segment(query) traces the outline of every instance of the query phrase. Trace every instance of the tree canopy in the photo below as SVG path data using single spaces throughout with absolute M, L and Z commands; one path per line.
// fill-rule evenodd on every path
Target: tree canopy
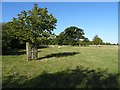
M 97 45 L 102 44 L 103 41 L 102 40 L 99 36 L 98 38 L 98 35 L 95 35 L 93 39 L 93 44 Z
M 40 8 L 36 5 L 38 4 L 34 4 L 34 6 L 32 10 L 26 11 L 23 10 L 20 14 L 19 13 L 17 18 L 12 18 L 14 19 L 10 22 L 8 22 L 9 27 L 9 31 L 10 31 L 12 35 L 10 36 L 13 37 L 17 38 L 22 41 L 26 41 L 30 43 L 35 45 L 39 41 L 47 39 L 55 28 L 57 21 L 56 17 L 55 19 L 54 16 L 52 14 L 48 14 L 48 12 L 47 8 Z
M 71 45 L 75 43 L 77 41 L 81 39 L 84 39 L 84 30 L 74 26 L 73 26 L 66 28 L 63 32 L 62 31 L 58 37 L 57 36 L 58 44 L 71 44 Z

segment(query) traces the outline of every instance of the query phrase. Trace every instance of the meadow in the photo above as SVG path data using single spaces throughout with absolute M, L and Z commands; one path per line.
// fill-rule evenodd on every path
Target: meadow
M 103 46 L 99 47 L 93 46 L 85 46 L 87 47 L 80 46 L 61 46 L 59 49 L 58 46 L 57 46 L 42 48 L 39 49 L 39 59 L 37 60 L 26 61 L 26 54 L 25 50 L 15 50 L 11 51 L 7 56 L 7 54 L 2 56 L 2 82 L 3 88 L 53 88 L 57 88 L 55 87 L 62 88 L 70 87 L 73 88 L 118 88 L 120 84 L 119 82 L 118 67 L 118 46 L 114 46 L 110 45 L 112 46 Z

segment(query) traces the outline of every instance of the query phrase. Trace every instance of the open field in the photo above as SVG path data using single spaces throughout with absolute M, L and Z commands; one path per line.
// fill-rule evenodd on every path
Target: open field
M 3 87 L 32 87 L 36 88 L 43 87 L 65 87 L 84 88 L 105 87 L 117 87 L 119 86 L 118 75 L 118 47 L 116 46 L 103 46 L 99 48 L 97 47 L 88 47 L 68 46 L 61 46 L 59 49 L 58 46 L 54 46 L 56 47 L 44 48 L 40 49 L 39 55 L 39 59 L 38 60 L 26 61 L 25 52 L 25 50 L 19 50 L 15 52 L 14 51 L 10 53 L 12 55 L 3 55 L 2 60 L 2 65 L 3 73 L 2 71 L 3 77 L 2 75 L 3 81 Z

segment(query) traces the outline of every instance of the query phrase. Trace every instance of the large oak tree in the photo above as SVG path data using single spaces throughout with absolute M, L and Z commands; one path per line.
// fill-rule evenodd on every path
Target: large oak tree
M 35 46 L 39 43 L 36 43 L 39 41 L 48 39 L 48 38 L 51 34 L 52 32 L 55 28 L 57 21 L 57 19 L 51 14 L 49 14 L 47 8 L 39 8 L 37 4 L 34 4 L 34 6 L 32 10 L 26 11 L 23 10 L 20 14 L 19 13 L 17 18 L 12 18 L 14 19 L 10 22 L 9 23 L 10 32 L 12 33 L 12 37 L 18 38 L 20 40 L 24 42 L 28 42 L 32 44 L 34 46 Z
M 52 33 L 52 32 L 55 28 L 56 27 L 57 19 L 51 14 L 49 14 L 47 8 L 39 8 L 37 4 L 34 4 L 34 7 L 30 10 L 26 11 L 24 10 L 20 13 L 17 15 L 17 18 L 13 18 L 13 20 L 5 24 L 3 29 L 3 33 L 4 39 L 3 41 L 8 39 L 15 40 L 23 42 L 29 42 L 26 44 L 28 47 L 28 43 L 30 43 L 30 45 L 29 45 L 31 49 L 32 50 L 36 50 L 36 48 L 39 43 L 40 42 L 51 38 L 48 37 L 51 37 Z M 7 34 L 8 37 L 9 35 L 9 38 L 5 38 Z M 26 46 L 26 50 L 29 51 L 27 47 Z
M 76 44 L 74 43 L 80 40 L 80 39 L 84 39 L 85 38 L 84 35 L 84 30 L 80 28 L 73 26 L 69 27 L 68 27 L 62 32 L 60 34 L 57 38 L 58 42 L 58 44 L 67 44 L 71 45 Z

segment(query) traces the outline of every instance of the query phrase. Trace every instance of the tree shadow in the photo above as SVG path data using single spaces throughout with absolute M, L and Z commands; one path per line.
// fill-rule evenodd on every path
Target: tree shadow
M 36 47 L 39 49 L 49 48 L 49 46 L 47 45 L 40 45 Z
M 12 87 L 13 84 L 16 88 L 22 87 L 20 88 L 111 88 L 118 89 L 120 84 L 118 80 L 119 75 L 117 74 L 112 74 L 108 73 L 105 69 L 104 71 L 99 69 L 100 70 L 91 70 L 87 68 L 84 69 L 83 67 L 78 67 L 78 66 L 74 69 L 67 69 L 64 71 L 53 73 L 49 73 L 45 71 L 42 74 L 35 77 L 29 80 L 24 80 L 25 78 L 24 76 L 22 77 L 23 79 L 19 79 L 21 78 L 20 76 L 18 79 L 18 80 L 11 79 L 7 78 L 9 79 L 5 81 L 3 81 L 3 88 L 8 87 Z M 24 81 L 21 83 L 22 80 Z M 15 82 L 16 81 L 18 82 Z
M 19 88 L 23 87 L 25 81 L 27 81 L 27 77 L 26 76 L 22 76 L 18 74 L 14 74 L 16 75 L 10 75 L 6 77 L 3 78 L 5 79 L 1 81 L 3 81 L 2 84 L 2 88 Z
M 2 53 L 2 55 L 21 55 L 26 54 L 26 51 L 25 51 L 18 49 L 12 49 L 14 50 L 9 50 Z
M 26 51 L 23 51 L 23 49 L 13 49 L 5 50 L 5 52 L 2 48 L 2 55 L 21 55 L 26 54 Z M 36 48 L 40 49 L 49 48 L 49 46 L 47 45 L 40 45 Z M 41 52 L 39 49 L 38 52 Z
M 72 56 L 76 54 L 79 54 L 79 52 L 63 52 L 59 53 L 54 53 L 47 55 L 43 57 L 38 58 L 38 60 L 45 59 L 46 58 L 59 57 L 63 57 Z

